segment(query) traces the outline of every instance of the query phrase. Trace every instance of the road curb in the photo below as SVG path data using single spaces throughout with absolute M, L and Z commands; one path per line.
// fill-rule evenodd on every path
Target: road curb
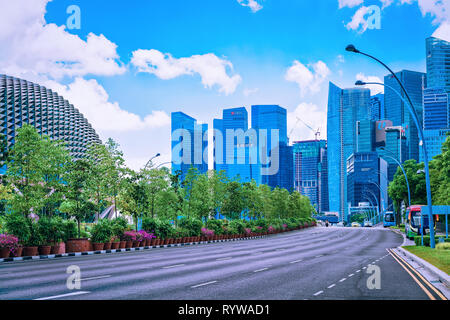
M 275 235 L 274 233 L 269 235 L 258 236 L 243 238 L 226 239 L 218 240 L 213 240 L 185 243 L 162 245 L 152 246 L 148 246 L 133 248 L 116 249 L 96 251 L 77 252 L 73 253 L 56 254 L 35 256 L 16 257 L 2 258 L 0 260 L 0 264 L 5 263 L 22 261 L 37 260 L 42 260 L 76 256 L 81 256 L 99 254 L 106 254 L 124 252 L 139 251 L 159 248 L 176 247 L 197 245 L 204 244 L 226 242 L 245 240 L 249 240 L 265 238 L 269 236 Z
M 418 264 L 428 272 L 434 276 L 449 289 L 450 289 L 450 278 L 447 274 L 423 259 L 406 250 L 401 247 L 397 247 L 396 249 L 405 256 L 406 256 L 413 261 L 414 261 Z M 417 271 L 423 275 L 420 271 L 416 269 L 416 271 Z

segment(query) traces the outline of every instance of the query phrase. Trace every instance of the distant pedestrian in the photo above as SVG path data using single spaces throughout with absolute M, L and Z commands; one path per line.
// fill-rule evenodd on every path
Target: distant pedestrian
M 329 225 L 329 223 L 327 219 L 325 222 L 326 227 L 330 226 Z

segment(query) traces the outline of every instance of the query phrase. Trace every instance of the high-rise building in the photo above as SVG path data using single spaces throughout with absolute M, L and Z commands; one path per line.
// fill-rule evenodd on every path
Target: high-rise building
M 450 132 L 450 42 L 445 41 L 434 37 L 426 38 L 427 83 L 428 87 L 424 89 L 423 100 L 424 111 L 423 114 L 423 124 L 424 138 L 427 149 L 428 161 L 431 161 L 434 157 L 442 152 L 441 147 L 447 136 Z M 424 161 L 423 149 L 420 147 L 420 161 Z
M 328 187 L 326 155 L 326 140 L 309 140 L 305 141 L 298 141 L 293 143 L 294 169 L 294 189 L 309 198 L 314 208 L 319 212 L 328 211 L 328 195 L 327 191 Z
M 370 98 L 370 120 L 376 121 L 380 120 L 385 119 L 384 96 L 384 95 L 380 93 L 376 95 L 375 95 Z
M 385 159 L 388 165 L 388 180 L 392 181 L 398 166 L 397 162 L 390 157 L 397 159 L 401 163 L 407 160 L 408 154 L 407 141 L 404 128 L 400 126 L 385 126 L 385 142 L 383 146 L 387 151 L 377 148 L 378 155 Z
M 346 169 L 347 177 L 347 197 L 348 205 L 354 207 L 358 206 L 360 203 L 367 202 L 369 198 L 374 203 L 378 203 L 380 206 L 380 210 L 387 210 L 387 165 L 386 161 L 378 156 L 377 152 L 358 152 L 348 156 Z
M 357 143 L 356 152 L 369 152 L 374 151 L 375 145 L 375 121 L 367 119 L 357 121 Z
M 450 91 L 450 42 L 440 39 L 434 37 L 430 37 L 426 39 L 426 55 L 427 77 L 427 87 L 430 88 L 436 87 L 437 88 L 444 88 L 448 94 Z
M 330 82 L 329 89 L 327 119 L 327 126 L 328 176 L 329 210 L 335 212 L 339 212 L 340 218 L 346 220 L 347 206 L 347 199 L 346 164 L 347 158 L 357 150 L 357 125 L 358 121 L 369 120 L 369 110 L 370 90 L 366 88 L 362 88 L 342 89 Z
M 197 120 L 182 112 L 173 112 L 171 115 L 172 152 L 172 174 L 180 173 L 180 179 L 183 180 L 191 167 L 197 168 L 199 173 L 206 173 L 208 169 L 208 163 L 207 159 L 208 151 L 208 143 L 207 136 L 208 124 L 197 124 Z
M 408 148 L 408 159 L 414 159 L 419 162 L 419 140 L 418 131 L 409 111 L 408 106 L 406 106 L 401 98 L 392 90 L 389 88 L 391 87 L 396 91 L 407 101 L 407 99 L 400 87 L 400 86 L 392 75 L 384 76 L 384 82 L 386 86 L 384 95 L 385 101 L 385 119 L 391 120 L 394 126 L 401 126 L 405 129 Z M 421 123 L 423 112 L 423 89 L 426 85 L 426 76 L 424 73 L 406 70 L 401 71 L 396 73 L 396 75 L 403 84 L 411 99 L 419 120 Z
M 0 75 L 0 132 L 5 136 L 8 148 L 13 145 L 17 129 L 26 124 L 34 126 L 40 134 L 44 134 L 48 136 L 53 140 L 62 140 L 66 142 L 66 146 L 72 158 L 76 159 L 83 158 L 90 143 L 101 143 L 98 135 L 84 116 L 69 102 L 55 92 L 38 84 L 21 79 L 5 75 Z
M 287 127 L 287 110 L 277 105 L 253 105 L 251 113 L 252 121 L 252 129 L 256 130 L 258 137 L 258 163 L 261 164 L 261 175 L 260 180 L 262 184 L 266 184 L 272 187 L 278 187 L 287 189 L 290 191 L 294 188 L 293 176 L 294 178 L 293 167 L 293 156 L 292 147 L 288 146 Z M 278 136 L 273 136 L 274 133 Z
M 214 153 L 215 157 L 214 164 L 214 168 L 217 172 L 223 170 L 229 179 L 237 179 L 241 182 L 248 182 L 253 179 L 260 184 L 259 171 L 255 151 L 257 150 L 256 143 L 257 135 L 252 135 L 248 128 L 248 114 L 245 107 L 234 108 L 224 109 L 222 115 L 223 119 L 214 119 L 214 140 L 215 138 Z

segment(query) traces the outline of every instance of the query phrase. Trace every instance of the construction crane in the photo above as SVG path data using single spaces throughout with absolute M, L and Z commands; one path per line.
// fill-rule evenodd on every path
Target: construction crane
M 289 139 L 293 131 L 296 127 L 299 121 L 300 122 L 301 122 L 308 128 L 312 131 L 314 132 L 315 136 L 315 140 L 318 140 L 318 136 L 320 136 L 320 128 L 319 128 L 316 130 L 315 130 L 309 125 L 300 118 L 298 117 L 296 117 L 297 120 L 295 124 L 291 130 L 288 136 Z

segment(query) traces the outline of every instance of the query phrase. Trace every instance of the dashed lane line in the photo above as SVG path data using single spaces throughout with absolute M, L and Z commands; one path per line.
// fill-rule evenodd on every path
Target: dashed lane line
M 190 287 L 192 288 L 196 288 L 204 286 L 215 283 L 217 283 L 217 281 L 208 281 L 210 282 L 203 283 L 196 285 Z

